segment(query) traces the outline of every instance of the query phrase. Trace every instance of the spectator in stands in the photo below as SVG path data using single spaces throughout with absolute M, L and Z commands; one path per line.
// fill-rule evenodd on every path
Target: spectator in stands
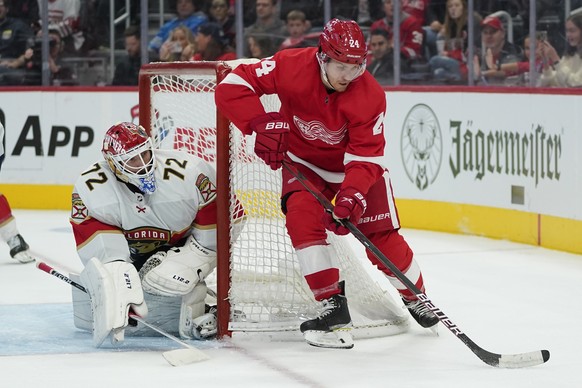
M 508 63 L 502 64 L 498 70 L 490 59 L 487 67 L 490 69 L 484 71 L 482 75 L 487 78 L 504 78 L 511 81 L 514 85 L 523 86 L 529 86 L 529 78 L 532 76 L 529 74 L 530 66 L 529 60 L 530 52 L 530 39 L 529 36 L 524 39 L 524 44 L 523 48 L 524 52 L 524 57 L 518 62 Z M 535 60 L 535 81 L 534 86 L 540 86 L 541 84 L 540 79 L 544 63 L 543 50 L 542 44 L 545 39 L 538 38 L 536 43 Z
M 504 78 L 494 77 L 485 77 L 483 73 L 492 66 L 500 71 L 502 64 L 518 62 L 523 55 L 521 48 L 507 41 L 505 29 L 500 19 L 496 17 L 488 16 L 481 23 L 481 46 L 480 68 L 483 76 L 480 80 L 486 84 L 499 84 L 504 82 Z
M 177 17 L 169 21 L 162 26 L 157 34 L 148 45 L 148 50 L 152 52 L 152 57 L 154 58 L 159 54 L 161 55 L 160 50 L 163 44 L 167 41 L 170 34 L 176 27 L 183 25 L 190 29 L 192 36 L 197 32 L 198 27 L 208 21 L 208 16 L 201 11 L 201 0 L 177 0 L 176 9 Z
M 0 61 L 0 84 L 7 85 L 41 85 L 42 76 L 42 58 L 40 40 L 37 41 L 33 48 L 29 48 L 21 55 L 18 58 L 7 61 Z M 64 44 L 59 31 L 53 30 L 49 30 L 49 47 L 48 66 L 50 73 L 50 83 L 53 85 L 76 85 L 77 83 L 75 75 L 70 67 L 62 66 L 61 59 L 64 48 Z
M 139 27 L 135 26 L 131 26 L 124 31 L 124 43 L 127 56 L 125 57 L 116 65 L 114 77 L 112 81 L 112 85 L 138 85 L 138 77 L 141 64 L 141 44 Z
M 27 76 L 28 70 L 27 64 L 29 64 L 33 55 L 33 50 L 29 48 L 22 55 L 15 59 L 9 60 L 0 60 L 0 85 L 5 86 L 10 85 L 14 86 L 23 85 L 28 85 L 29 80 Z M 39 75 L 34 78 L 39 78 Z
M 32 29 L 19 19 L 7 16 L 10 10 L 9 0 L 0 0 L 0 59 L 2 61 L 15 59 L 21 56 L 22 53 L 33 44 L 34 36 Z
M 422 26 L 419 20 L 405 12 L 401 12 L 399 34 L 400 32 L 400 55 L 403 62 L 407 65 L 404 69 L 411 63 L 422 58 L 421 51 L 423 40 L 423 33 Z M 374 22 L 371 27 L 371 30 L 380 29 L 385 29 L 391 38 L 393 35 L 393 0 L 384 0 L 384 7 L 385 17 Z M 401 2 L 404 0 L 396 0 Z
M 200 60 L 211 61 L 224 61 L 236 59 L 236 54 L 233 49 L 228 43 L 228 39 L 225 34 L 220 25 L 216 23 L 210 22 L 199 27 L 198 32 L 195 37 L 196 45 L 196 52 L 191 60 L 202 61 Z
M 310 29 L 310 24 L 306 17 L 305 13 L 299 10 L 292 10 L 287 14 L 286 21 L 286 28 L 289 35 L 283 42 L 279 48 L 279 50 L 288 48 L 292 48 L 305 47 L 304 42 L 306 32 Z
M 64 43 L 61 37 L 60 31 L 54 30 L 49 30 L 49 47 L 48 66 L 50 73 L 50 84 L 55 86 L 64 85 L 77 85 L 76 76 L 70 67 L 63 65 L 61 61 L 64 48 Z M 33 49 L 30 49 L 25 52 L 24 56 L 26 60 L 25 66 L 27 70 L 27 80 L 23 81 L 27 84 L 32 85 L 41 85 L 41 74 L 43 65 L 40 45 L 39 42 Z
M 279 47 L 287 35 L 286 27 L 282 20 L 278 17 L 277 10 L 277 0 L 256 0 L 256 8 L 257 18 L 255 23 L 246 28 L 244 34 L 246 41 L 251 35 L 258 37 L 261 35 L 271 38 L 273 48 L 274 47 Z M 249 56 L 250 52 L 249 47 L 245 47 L 245 55 Z
M 170 62 L 171 61 L 179 61 L 185 59 L 182 55 L 183 51 L 187 48 L 188 45 L 196 45 L 194 35 L 190 29 L 190 28 L 185 25 L 179 25 L 171 31 L 169 37 L 162 45 L 160 49 L 159 56 L 160 61 Z
M 425 48 L 428 52 L 428 54 L 422 53 L 429 58 L 438 54 L 436 46 L 436 42 L 438 35 L 442 29 L 446 13 L 446 0 L 431 0 L 428 5 L 428 8 L 425 15 L 425 21 L 423 25 L 424 35 L 424 42 Z
M 582 87 L 582 13 L 575 13 L 568 17 L 565 24 L 567 45 L 564 55 L 560 58 L 555 49 L 547 40 L 542 43 L 542 52 L 545 59 L 541 81 L 542 86 L 569 87 Z
M 269 36 L 261 35 L 257 36 L 251 35 L 247 37 L 247 41 L 248 49 L 250 53 L 250 58 L 259 58 L 259 59 L 271 56 L 276 52 L 276 48 L 273 46 L 273 42 Z
M 466 0 L 447 0 L 446 4 L 447 8 L 447 13 L 445 17 L 445 22 L 437 40 L 437 45 L 439 48 L 439 53 L 431 58 L 429 62 L 433 76 L 436 80 L 446 80 L 459 81 L 467 78 L 467 64 L 466 51 L 468 48 L 468 9 Z M 474 17 L 476 27 L 480 24 L 481 18 L 477 13 Z
M 85 39 L 82 31 L 79 27 L 80 8 L 81 4 L 80 0 L 48 0 L 48 18 L 50 30 L 58 31 L 63 47 L 63 51 L 68 53 L 75 54 L 80 50 L 84 43 Z M 40 6 L 43 0 L 38 0 Z M 39 26 L 42 23 L 39 19 Z
M 209 20 L 218 23 L 221 27 L 228 41 L 228 45 L 235 48 L 235 20 L 234 15 L 229 12 L 229 4 L 228 0 L 212 0 L 209 12 L 210 14 Z
M 76 77 L 71 68 L 62 64 L 62 57 L 65 47 L 65 43 L 61 37 L 61 31 L 49 31 L 49 54 L 48 61 L 50 73 L 50 81 L 51 85 L 59 86 L 60 85 L 77 85 Z
M 381 85 L 393 84 L 394 69 L 393 52 L 392 42 L 388 33 L 385 29 L 376 29 L 371 31 L 369 47 L 371 51 L 372 61 L 367 67 L 367 69 Z

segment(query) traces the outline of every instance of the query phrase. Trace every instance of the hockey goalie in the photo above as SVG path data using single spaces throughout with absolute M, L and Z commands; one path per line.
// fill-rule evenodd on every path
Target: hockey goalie
M 206 304 L 207 288 L 205 279 L 216 267 L 216 198 L 215 172 L 211 166 L 194 156 L 175 150 L 154 150 L 151 139 L 142 127 L 131 123 L 120 123 L 111 127 L 105 134 L 102 149 L 103 160 L 97 162 L 81 174 L 74 187 L 70 219 L 79 255 L 84 267 L 78 279 L 88 291 L 88 295 L 73 288 L 75 326 L 92 331 L 94 346 L 100 346 L 109 337 L 113 343 L 123 341 L 126 332 L 138 335 L 142 328 L 129 318 L 132 313 L 145 318 L 169 332 L 177 333 L 184 339 L 210 338 L 216 334 L 216 310 Z

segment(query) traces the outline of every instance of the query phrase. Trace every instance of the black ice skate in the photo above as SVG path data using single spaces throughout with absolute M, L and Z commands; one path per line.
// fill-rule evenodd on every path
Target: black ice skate
M 7 243 L 10 249 L 10 256 L 15 259 L 22 263 L 27 263 L 35 260 L 34 259 L 29 252 L 29 246 L 20 234 L 18 234 L 8 240 Z
M 431 328 L 436 325 L 439 321 L 438 317 L 431 311 L 419 300 L 409 301 L 403 298 L 402 299 L 405 306 L 408 310 L 412 316 L 418 323 L 420 325 L 425 328 Z
M 339 283 L 340 289 L 340 293 L 322 301 L 323 306 L 323 310 L 317 318 L 303 322 L 300 326 L 300 330 L 304 335 L 305 341 L 311 345 L 319 347 L 340 348 L 350 349 L 354 346 L 351 334 L 351 321 L 344 289 L 344 281 Z

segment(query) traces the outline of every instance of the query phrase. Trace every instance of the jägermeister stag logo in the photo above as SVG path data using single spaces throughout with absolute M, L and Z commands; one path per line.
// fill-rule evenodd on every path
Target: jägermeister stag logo
M 440 168 L 442 157 L 442 136 L 440 126 L 435 114 L 430 107 L 424 104 L 417 104 L 410 110 L 405 119 L 403 124 L 401 138 L 401 154 L 405 170 L 409 178 L 419 190 L 425 190 L 429 185 L 433 183 L 437 176 Z

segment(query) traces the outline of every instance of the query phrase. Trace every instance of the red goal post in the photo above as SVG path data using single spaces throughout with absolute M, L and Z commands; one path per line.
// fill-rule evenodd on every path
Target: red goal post
M 157 147 L 184 150 L 214 164 L 217 174 L 218 237 L 216 283 L 218 314 L 218 337 L 244 333 L 269 333 L 283 339 L 301 338 L 298 327 L 301 322 L 316 315 L 321 306 L 314 299 L 302 275 L 284 226 L 284 217 L 280 209 L 281 170 L 274 172 L 253 154 L 254 136 L 245 136 L 218 111 L 214 103 L 214 87 L 239 63 L 253 60 L 240 60 L 228 62 L 185 62 L 153 63 L 142 66 L 139 78 L 139 122 L 151 134 Z M 376 280 L 372 280 L 369 261 L 354 254 L 346 240 L 330 234 L 330 244 L 334 247 L 342 276 L 346 281 L 346 290 L 352 315 L 356 338 L 390 335 L 404 332 L 408 327 L 408 317 Z M 267 112 L 277 110 L 280 104 L 275 95 L 261 98 Z M 241 203 L 244 210 L 244 222 L 241 222 Z

